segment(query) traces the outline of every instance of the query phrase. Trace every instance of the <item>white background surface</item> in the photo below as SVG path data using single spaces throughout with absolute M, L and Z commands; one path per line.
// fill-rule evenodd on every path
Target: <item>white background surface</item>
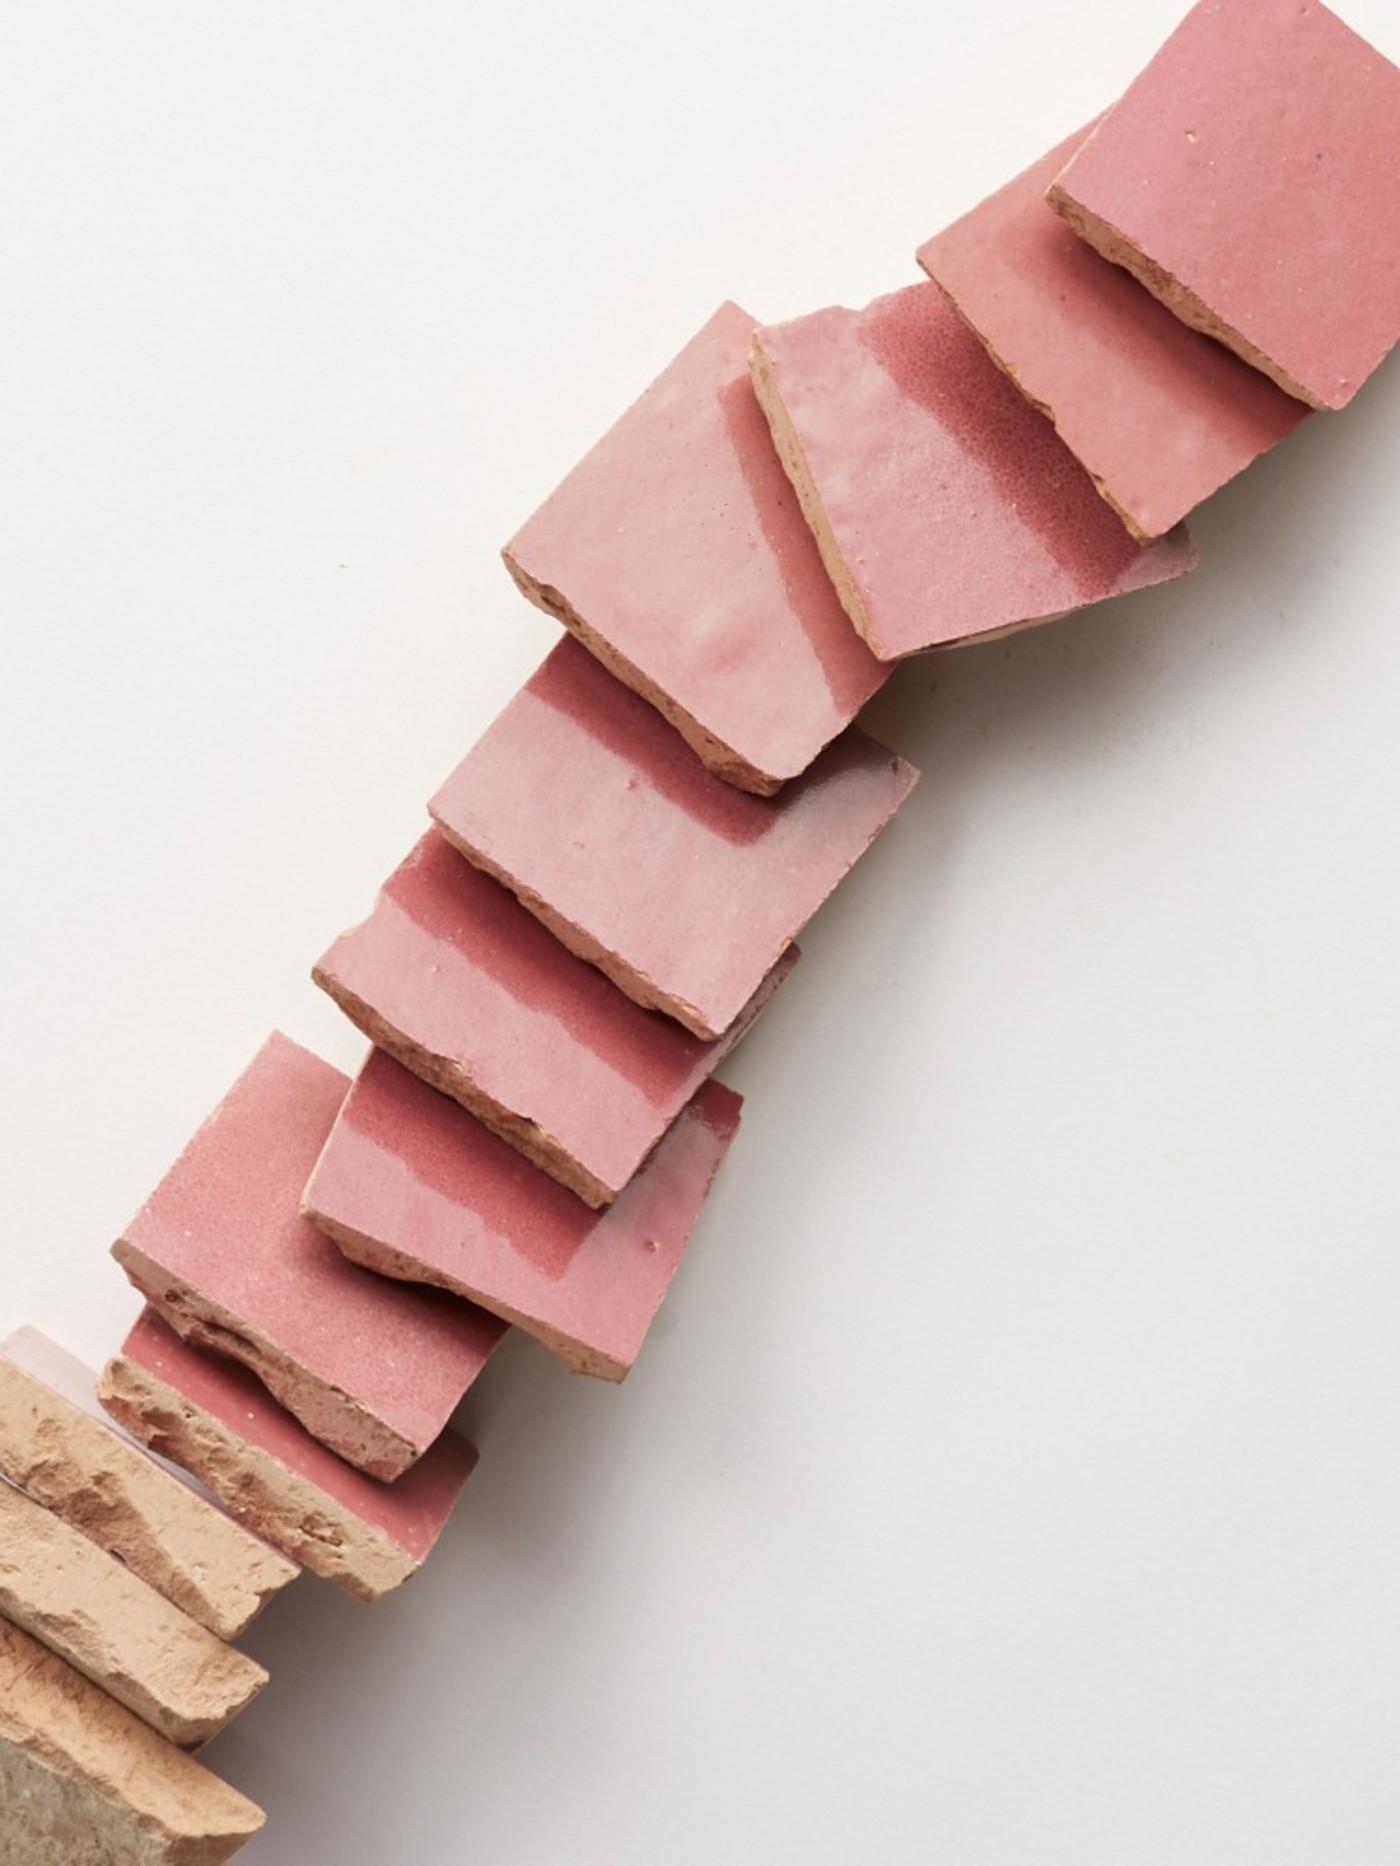
M 913 804 L 811 929 L 797 978 L 726 1076 L 748 1096 L 744 1127 L 644 1361 L 620 1391 L 570 1379 L 530 1343 L 507 1346 L 464 1411 L 484 1458 L 425 1573 L 375 1610 L 303 1580 L 249 1637 L 275 1682 L 209 1758 L 270 1812 L 248 1866 L 525 1865 L 1390 1866 L 1400 1852 L 1398 1169 L 1400 708 L 1400 374 L 1392 362 L 1345 415 L 1317 420 L 1198 516 L 1204 567 L 1187 583 L 1003 644 L 909 666 L 872 711 L 876 728 L 925 770 Z M 511 590 L 496 548 L 725 295 L 771 320 L 911 282 L 914 245 L 1104 105 L 1176 22 L 1177 0 L 733 5 L 320 5 L 11 7 L 0 23 L 0 803 L 4 888 L 4 1329 L 30 1320 L 99 1363 L 136 1310 L 105 1247 L 274 1022 L 350 1069 L 362 1048 L 305 975 L 421 829 L 423 800 L 545 652 L 553 630 Z M 1390 0 L 1350 0 L 1348 19 L 1400 54 Z

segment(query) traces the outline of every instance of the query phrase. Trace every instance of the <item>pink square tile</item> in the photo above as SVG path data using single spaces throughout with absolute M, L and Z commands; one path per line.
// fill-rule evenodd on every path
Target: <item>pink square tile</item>
M 434 1442 L 505 1331 L 500 1320 L 452 1296 L 375 1276 L 346 1260 L 300 1212 L 301 1194 L 350 1087 L 344 1075 L 279 1033 L 274 1032 L 112 1248 L 129 1277 L 180 1334 L 247 1364 L 313 1435 L 351 1462 L 381 1478 L 396 1478 Z
M 855 634 L 837 598 L 773 447 L 749 377 L 748 352 L 756 321 L 734 304 L 725 304 L 550 497 L 505 548 L 505 561 L 524 593 L 571 629 L 616 675 L 658 707 L 712 770 L 746 789 L 767 795 L 805 768 L 883 682 L 887 672 Z
M 753 376 L 778 445 L 848 612 L 876 654 L 888 660 L 929 648 L 998 634 L 1184 574 L 1196 562 L 1195 550 L 1181 529 L 1145 548 L 1130 536 L 1053 428 L 993 363 L 980 343 L 931 281 L 879 298 L 861 312 L 833 308 L 759 331 Z
M 1057 432 L 1134 535 L 1145 542 L 1168 532 L 1192 509 L 1297 426 L 1307 408 L 1220 345 L 1184 324 L 1130 276 L 1079 239 L 1045 201 L 1046 190 L 1090 132 L 1073 136 L 919 249 L 919 261 L 1027 398 L 1051 417 Z
M 701 1041 L 658 1012 L 641 1009 L 594 968 L 571 954 L 505 889 L 465 860 L 431 830 L 385 884 L 370 918 L 335 942 L 314 969 L 314 976 L 371 1039 L 435 1088 L 451 1096 L 524 1155 L 596 1208 L 615 1199 L 679 1113 L 766 1006 L 797 960 L 795 947 L 783 954 L 718 1041 Z
M 740 1098 L 715 1080 L 704 1084 L 612 1206 L 598 1214 L 492 1134 L 464 1110 L 376 1050 L 367 1058 L 306 1190 L 307 1213 L 356 1261 L 393 1276 L 429 1281 L 460 1293 L 527 1330 L 579 1371 L 620 1381 L 631 1366 L 676 1270 L 713 1178 L 739 1123 Z
M 706 770 L 670 726 L 569 637 L 559 644 L 431 801 L 430 809 L 443 832 L 470 860 L 505 882 L 571 949 L 598 966 L 640 1004 L 657 1006 L 702 1038 L 714 1038 L 729 1027 L 798 931 L 893 815 L 917 779 L 913 768 L 852 726 L 774 800 L 744 795 Z
M 1316 0 L 1200 0 L 1051 188 L 1051 202 L 1099 251 L 1130 270 L 1184 320 L 1220 339 L 1296 397 L 1321 407 L 1345 406 L 1400 336 L 1400 70 Z
M 101 1402 L 134 1436 L 194 1474 L 237 1519 L 312 1571 L 368 1601 L 405 1581 L 426 1560 L 478 1458 L 475 1449 L 449 1427 L 418 1462 L 391 1486 L 358 1471 L 311 1436 L 241 1364 L 182 1340 L 148 1306 L 99 1379 Z

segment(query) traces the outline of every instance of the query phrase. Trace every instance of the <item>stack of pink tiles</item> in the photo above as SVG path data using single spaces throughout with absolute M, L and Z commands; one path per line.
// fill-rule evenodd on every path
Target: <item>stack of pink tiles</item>
M 132 1440 L 92 1415 L 93 1382 L 57 1351 L 17 1336 L 0 1359 L 0 1772 L 5 1859 L 50 1861 L 72 1833 L 102 1831 L 106 1859 L 223 1860 L 261 1817 L 185 1754 L 253 1696 L 266 1676 L 229 1643 L 301 1565 L 368 1601 L 412 1576 L 440 1535 L 478 1455 L 449 1421 L 511 1325 L 579 1372 L 619 1382 L 635 1363 L 739 1124 L 740 1098 L 713 1075 L 795 966 L 795 937 L 908 798 L 917 774 L 854 722 L 901 657 L 984 639 L 1184 575 L 1196 561 L 1184 517 L 1317 408 L 1344 405 L 1400 336 L 1400 73 L 1324 8 L 1277 0 L 1202 0 L 1118 104 L 918 250 L 926 274 L 859 311 L 831 308 L 773 326 L 726 302 L 505 546 L 512 579 L 568 632 L 429 803 L 431 821 L 359 925 L 332 943 L 313 975 L 373 1044 L 355 1080 L 273 1033 L 112 1248 L 147 1305 L 96 1387 Z M 184 1465 L 208 1495 L 172 1479 L 132 1439 Z M 187 1673 L 155 1679 L 153 1646 L 189 1655 Z M 105 1604 L 96 1632 L 73 1604 L 84 1589 Z

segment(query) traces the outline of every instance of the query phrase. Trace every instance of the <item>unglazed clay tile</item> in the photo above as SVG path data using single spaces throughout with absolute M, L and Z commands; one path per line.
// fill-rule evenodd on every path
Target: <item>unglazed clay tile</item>
M 0 1483 L 0 1614 L 45 1645 L 172 1742 L 190 1748 L 209 1739 L 252 1700 L 268 1680 L 266 1670 L 187 1615 L 75 1529 L 8 1483 Z
M 705 769 L 666 721 L 568 637 L 555 649 L 438 792 L 429 807 L 442 832 L 469 860 L 506 883 L 570 949 L 599 967 L 638 1003 L 662 1009 L 701 1038 L 714 1038 L 729 1027 L 796 934 L 889 820 L 916 782 L 914 768 L 851 726 L 775 799 L 743 795 Z
M 1078 238 L 1045 201 L 1046 190 L 1090 132 L 1084 129 L 918 249 L 919 261 L 1025 396 L 1052 419 L 1057 432 L 1134 535 L 1144 541 L 1163 535 L 1213 492 L 1293 430 L 1307 408 L 1215 342 L 1186 325 L 1128 275 Z
M 308 1214 L 355 1260 L 390 1275 L 425 1280 L 459 1292 L 527 1330 L 578 1371 L 619 1381 L 632 1365 L 680 1260 L 716 1170 L 738 1126 L 741 1098 L 714 1080 L 704 1085 L 610 1208 L 599 1215 L 487 1130 L 467 1112 L 407 1072 L 383 1052 L 374 1051 L 363 1066 L 306 1190 Z
M 926 648 L 992 636 L 1181 575 L 1196 564 L 1195 550 L 1182 529 L 1147 547 L 1133 540 L 1045 417 L 1019 393 L 932 282 L 925 282 L 876 300 L 861 312 L 832 308 L 759 331 L 755 341 L 753 376 L 777 445 L 848 613 L 877 656 L 891 660 Z
M 369 1477 L 328 1450 L 272 1399 L 259 1380 L 240 1364 L 186 1342 L 147 1307 L 100 1378 L 99 1395 L 104 1406 L 133 1434 L 195 1475 L 240 1521 L 321 1576 L 364 1600 L 374 1600 L 410 1577 L 428 1556 L 477 1460 L 476 1450 L 449 1427 L 421 1459 L 391 1486 Z
M 0 1618 L 0 1857 L 7 1866 L 221 1866 L 264 1824 L 261 1810 L 12 1623 Z
M 1400 337 L 1400 70 L 1316 0 L 1200 0 L 1052 186 L 1050 202 L 1102 254 L 1131 271 L 1182 319 L 1226 344 L 1290 393 L 1320 407 L 1344 407 Z
M 768 795 L 807 766 L 881 684 L 888 673 L 855 634 L 839 603 L 774 449 L 748 373 L 748 353 L 756 320 L 731 302 L 722 307 L 505 547 L 505 562 L 524 593 L 563 623 L 621 679 L 658 707 L 712 770 L 746 790 Z
M 387 1281 L 350 1264 L 300 1212 L 300 1197 L 351 1084 L 341 1072 L 279 1033 L 274 1032 L 112 1248 L 113 1254 L 136 1286 L 179 1334 L 248 1365 L 314 1436 L 358 1467 L 386 1480 L 397 1477 L 436 1439 L 505 1332 L 498 1318 L 438 1292 Z
M 518 1151 L 596 1208 L 616 1197 L 678 1114 L 774 995 L 799 955 L 789 948 L 720 1039 L 704 1043 L 659 1013 L 642 1010 L 592 967 L 568 952 L 508 891 L 467 862 L 431 830 L 385 884 L 370 919 L 340 938 L 321 959 L 312 974 L 369 1037 L 419 1076 L 463 1105 Z
M 224 1640 L 238 1636 L 271 1597 L 298 1575 L 297 1565 L 253 1535 L 119 1431 L 97 1408 L 94 1375 L 66 1352 L 29 1327 L 0 1342 L 0 1475 L 121 1561 L 135 1575 Z

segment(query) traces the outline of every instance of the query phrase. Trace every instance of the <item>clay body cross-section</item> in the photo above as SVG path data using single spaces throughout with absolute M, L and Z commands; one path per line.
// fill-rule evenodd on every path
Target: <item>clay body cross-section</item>
M 1049 189 L 1051 204 L 1107 258 L 1127 268 L 1182 319 L 1226 344 L 1292 395 L 1321 408 L 1346 405 L 1400 337 L 1400 70 L 1317 0 L 1200 0 Z
M 850 616 L 876 654 L 888 660 L 940 645 L 992 636 L 1181 575 L 1195 565 L 1195 551 L 1181 530 L 1145 548 L 1131 537 L 1045 417 L 1018 392 L 931 281 L 877 300 L 860 312 L 835 307 L 758 332 L 753 374 L 778 447 Z
M 1084 129 L 919 248 L 918 259 L 1020 391 L 1051 418 L 1057 432 L 1134 535 L 1144 542 L 1167 533 L 1194 508 L 1299 425 L 1307 408 L 1225 348 L 1182 322 L 1132 277 L 1081 240 L 1045 200 L 1046 190 L 1089 134 Z
M 356 1261 L 388 1274 L 429 1281 L 460 1292 L 528 1331 L 578 1371 L 620 1380 L 632 1365 L 680 1260 L 714 1174 L 738 1125 L 740 1098 L 715 1080 L 704 1084 L 615 1202 L 600 1215 L 452 1103 L 377 1050 L 365 1062 L 306 1191 L 308 1214 Z
M 313 1571 L 363 1600 L 375 1600 L 416 1573 L 440 1534 L 477 1457 L 476 1450 L 449 1427 L 417 1463 L 391 1486 L 373 1479 L 330 1452 L 272 1399 L 259 1380 L 242 1365 L 187 1343 L 147 1307 L 98 1382 L 101 1402 L 133 1435 L 193 1473 L 240 1521 Z
M 297 1576 L 297 1565 L 250 1533 L 122 1433 L 98 1410 L 94 1374 L 36 1331 L 26 1327 L 0 1344 L 0 1474 L 107 1552 L 119 1558 L 131 1572 L 224 1640 L 236 1637 L 275 1593 Z
M 382 1479 L 397 1477 L 433 1443 L 503 1335 L 501 1321 L 443 1293 L 390 1282 L 349 1263 L 299 1211 L 302 1192 L 350 1086 L 343 1074 L 281 1034 L 274 1032 L 112 1248 L 129 1277 L 179 1333 L 248 1365 L 313 1435 L 356 1465 Z
M 599 968 L 640 1004 L 661 1009 L 702 1039 L 714 1039 L 731 1026 L 793 938 L 892 817 L 917 780 L 913 767 L 851 726 L 775 799 L 746 796 L 707 771 L 669 725 L 568 637 L 555 649 L 433 798 L 430 808 L 445 836 L 474 863 L 506 883 L 561 941 Z
M 750 1027 L 796 963 L 796 947 L 784 953 L 720 1039 L 704 1043 L 658 1012 L 641 1009 L 592 966 L 573 955 L 504 889 L 430 830 L 385 884 L 369 919 L 334 942 L 312 975 L 371 1039 L 432 1086 L 453 1098 L 517 1150 L 596 1209 L 614 1200 L 696 1091 Z
M 768 795 L 805 768 L 880 686 L 888 673 L 855 634 L 836 596 L 773 445 L 749 377 L 748 356 L 755 320 L 733 303 L 724 305 L 511 540 L 503 556 L 521 590 L 564 624 L 622 680 L 656 705 L 714 772 L 745 789 Z

